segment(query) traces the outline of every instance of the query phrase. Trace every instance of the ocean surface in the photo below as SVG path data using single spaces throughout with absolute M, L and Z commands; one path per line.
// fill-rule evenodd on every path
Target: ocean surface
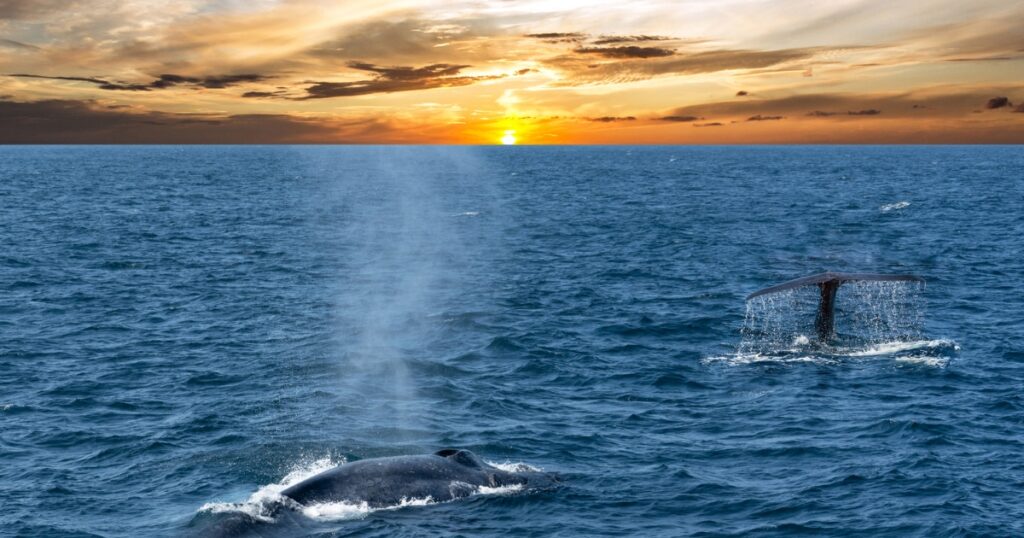
M 314 536 L 504 536 L 1021 536 L 1024 526 L 1024 147 L 95 147 L 0 147 L 0 535 L 24 537 L 155 537 L 187 535 L 233 512 L 259 513 L 287 485 L 344 461 L 462 447 L 495 464 L 524 464 L 558 474 L 561 487 L 532 493 L 491 492 L 448 503 L 410 502 L 390 510 L 328 505 L 308 514 Z M 855 299 L 910 327 L 897 331 L 853 326 L 866 317 L 837 317 L 843 345 L 821 347 L 801 327 L 813 322 L 815 310 L 780 303 L 768 308 L 787 334 L 766 339 L 746 294 L 786 280 L 827 270 L 918 274 L 927 282 L 901 294 L 840 291 L 836 309 L 847 313 Z

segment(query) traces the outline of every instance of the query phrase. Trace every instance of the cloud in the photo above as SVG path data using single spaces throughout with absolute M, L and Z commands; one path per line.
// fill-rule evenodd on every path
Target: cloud
M 434 63 L 455 63 L 468 58 L 478 61 L 485 58 L 500 58 L 506 53 L 500 46 L 502 30 L 492 20 L 485 18 L 446 18 L 441 19 L 409 18 L 397 21 L 389 20 L 372 20 L 345 29 L 340 37 L 322 42 L 302 53 L 315 59 L 330 61 L 337 59 L 348 60 L 359 58 L 377 62 Z
M 88 77 L 58 76 L 49 76 L 17 73 L 8 75 L 12 77 L 27 78 L 74 81 L 86 82 L 99 85 L 110 84 L 106 81 L 101 79 Z
M 72 0 L 2 0 L 0 3 L 0 20 L 7 19 L 26 19 L 46 13 L 64 9 L 72 8 L 76 2 Z
M 301 118 L 287 115 L 253 114 L 213 116 L 127 110 L 102 106 L 92 101 L 64 100 L 47 100 L 26 102 L 0 101 L 0 143 L 12 144 L 35 143 L 264 143 L 341 142 L 386 138 L 391 128 L 385 124 L 371 120 L 333 121 L 320 118 Z
M 192 77 L 170 74 L 164 74 L 148 85 L 153 88 L 165 88 L 177 85 L 193 85 L 209 89 L 221 89 L 236 85 L 247 83 L 261 82 L 267 80 L 267 76 L 255 74 L 222 75 L 216 76 L 196 77 Z
M 881 111 L 877 109 L 865 109 L 863 110 L 858 110 L 848 111 L 844 113 L 840 112 L 824 111 L 817 110 L 807 113 L 806 116 L 815 117 L 830 117 L 839 115 L 858 116 L 872 116 L 881 114 Z M 913 108 L 919 108 L 919 105 L 913 105 Z
M 434 64 L 418 68 L 405 66 L 389 67 L 382 67 L 363 62 L 351 62 L 348 66 L 354 69 L 376 73 L 377 77 L 373 79 L 348 82 L 318 82 L 306 89 L 307 94 L 303 99 L 313 99 L 354 96 L 421 90 L 446 87 L 463 86 L 486 80 L 491 80 L 504 77 L 506 75 L 472 76 L 457 76 L 462 71 L 470 65 Z
M 1024 113 L 1024 104 L 1020 104 L 1012 111 L 1015 113 Z
M 19 50 L 41 50 L 39 47 L 32 45 L 9 39 L 0 38 L 0 47 L 4 47 Z
M 1005 107 L 1012 107 L 1013 105 L 1011 101 L 1005 96 L 995 97 L 991 98 L 986 102 L 985 107 L 987 109 L 997 109 Z
M 734 49 L 711 50 L 691 53 L 673 52 L 668 56 L 663 52 L 645 57 L 610 58 L 596 63 L 585 54 L 563 55 L 541 61 L 550 68 L 560 72 L 565 76 L 556 84 L 564 86 L 599 83 L 603 84 L 636 81 L 667 75 L 694 74 L 731 70 L 767 68 L 799 60 L 809 59 L 817 53 L 818 49 L 756 50 Z M 595 48 L 602 51 L 624 48 L 647 49 L 642 47 Z M 655 50 L 671 52 L 666 49 Z
M 645 42 L 656 41 L 667 41 L 675 39 L 673 38 L 665 36 L 649 35 L 603 35 L 591 42 L 596 45 L 603 45 L 625 43 Z
M 994 57 L 980 57 L 958 58 L 950 58 L 945 61 L 952 62 L 968 62 L 991 61 L 1007 61 L 1017 59 L 1019 59 L 1015 57 L 1005 56 L 998 56 Z
M 349 67 L 354 69 L 373 72 L 378 74 L 383 78 L 395 80 L 415 80 L 435 78 L 455 75 L 470 65 L 435 64 L 418 68 L 402 66 L 392 67 L 381 67 L 371 64 L 363 62 L 349 62 Z
M 620 59 L 627 58 L 653 58 L 671 56 L 676 52 L 670 49 L 654 47 L 624 46 L 619 47 L 583 47 L 575 49 L 574 52 L 580 54 L 594 54 L 606 58 Z
M 749 94 L 747 91 L 741 90 L 737 92 L 736 95 L 738 97 L 748 96 Z
M 755 121 L 773 121 L 785 119 L 783 116 L 767 116 L 758 114 L 747 118 L 746 121 L 750 122 Z
M 271 92 L 263 91 L 250 91 L 242 94 L 241 97 L 246 98 L 266 98 L 281 97 L 285 94 L 280 91 Z
M 695 124 L 692 126 L 697 127 L 714 127 L 723 126 L 723 123 L 719 122 L 710 122 L 708 123 L 699 124 Z
M 587 38 L 587 34 L 579 32 L 550 32 L 546 33 L 539 33 L 525 34 L 524 37 L 539 39 L 543 40 L 549 43 L 576 42 L 581 41 Z
M 755 115 L 818 118 L 831 117 L 848 121 L 881 118 L 887 119 L 906 118 L 956 118 L 968 115 L 995 92 L 1010 94 L 1024 90 L 1024 86 L 1008 86 L 995 88 L 957 87 L 942 87 L 922 89 L 914 92 L 888 93 L 816 93 L 770 98 L 731 99 L 717 102 L 696 104 L 669 110 L 666 115 L 706 115 L 720 118 L 745 119 Z
M 597 122 L 607 123 L 627 121 L 635 121 L 637 118 L 634 116 L 617 117 L 615 116 L 603 116 L 601 117 L 588 118 L 588 121 Z
M 144 84 L 113 82 L 103 79 L 91 77 L 57 76 L 50 76 L 30 74 L 11 74 L 12 77 L 86 82 L 97 85 L 98 89 L 121 91 L 149 91 L 155 89 L 164 89 L 180 85 L 186 85 L 211 89 L 221 89 L 240 84 L 264 81 L 269 77 L 256 74 L 224 75 L 200 77 L 190 77 L 172 74 L 161 75 L 154 81 Z
M 691 115 L 671 115 L 658 118 L 660 121 L 675 122 L 690 122 L 702 119 L 704 119 L 700 117 Z

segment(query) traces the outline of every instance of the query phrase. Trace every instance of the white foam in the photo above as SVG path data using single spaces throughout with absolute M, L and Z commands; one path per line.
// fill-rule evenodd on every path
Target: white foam
M 843 358 L 855 358 L 894 355 L 893 359 L 899 362 L 915 363 L 932 366 L 943 367 L 949 363 L 950 358 L 934 354 L 935 350 L 951 349 L 956 352 L 960 352 L 960 346 L 954 341 L 946 339 L 885 342 L 859 348 L 823 348 L 820 355 L 811 354 L 809 350 L 797 348 L 780 350 L 776 353 L 740 352 L 730 355 L 713 356 L 703 359 L 703 363 L 723 362 L 732 365 L 740 365 L 762 363 L 805 363 L 834 364 Z M 912 355 L 895 355 L 914 351 L 922 352 Z M 798 338 L 794 345 L 798 344 L 802 338 Z
M 275 503 L 280 503 L 286 499 L 280 493 L 289 487 L 315 475 L 345 463 L 343 458 L 339 461 L 327 457 L 301 463 L 285 475 L 280 482 L 265 485 L 257 489 L 246 501 L 238 503 L 224 502 L 217 502 L 207 503 L 200 507 L 198 511 L 214 513 L 231 512 L 241 512 L 263 521 L 272 521 L 271 509 Z
M 514 463 L 507 461 L 503 463 L 497 463 L 485 460 L 486 463 L 503 471 L 510 472 L 542 472 L 543 469 L 521 462 Z
M 478 211 L 466 211 L 453 215 L 456 216 L 461 216 L 474 217 L 479 215 L 481 213 Z
M 921 349 L 931 349 L 943 347 L 950 347 L 956 351 L 960 351 L 960 347 L 953 341 L 946 339 L 939 339 L 935 340 L 926 340 L 908 341 L 888 342 L 875 344 L 863 349 L 857 350 L 842 350 L 844 355 L 855 357 L 885 355 Z
M 435 503 L 432 497 L 422 498 L 402 498 L 397 505 L 372 509 L 366 502 L 356 503 L 341 502 L 312 504 L 301 508 L 302 514 L 308 518 L 324 521 L 335 521 L 355 519 L 360 519 L 375 511 L 386 510 L 394 510 L 414 506 L 424 506 Z
M 814 355 L 797 353 L 798 350 L 789 350 L 790 354 L 764 354 L 755 352 L 751 353 L 738 353 L 731 355 L 714 356 L 703 359 L 704 363 L 723 362 L 732 365 L 741 365 L 761 363 L 808 363 L 831 364 L 837 361 L 833 358 Z
M 886 204 L 881 206 L 880 209 L 883 212 L 888 212 L 901 209 L 908 207 L 911 203 L 907 201 L 901 201 L 896 203 Z
M 924 355 L 913 355 L 911 356 L 902 356 L 894 358 L 898 362 L 916 364 L 933 367 L 942 368 L 948 365 L 950 359 L 949 358 Z
M 522 484 L 514 484 L 512 485 L 492 487 L 484 486 L 479 486 L 475 494 L 473 495 L 507 495 L 519 492 L 523 490 L 525 486 Z
M 424 498 L 403 498 L 395 505 L 374 508 L 369 506 L 366 502 L 358 503 L 339 502 L 333 503 L 321 503 L 302 507 L 301 512 L 307 517 L 318 520 L 327 521 L 336 521 L 362 518 L 373 512 L 382 511 L 396 510 L 408 507 L 418 507 L 442 503 L 429 496 Z M 460 482 L 453 482 L 450 486 L 454 489 L 463 487 L 468 488 L 469 496 L 496 495 L 508 495 L 522 491 L 524 486 L 520 484 L 505 486 L 490 487 L 486 486 L 474 486 Z

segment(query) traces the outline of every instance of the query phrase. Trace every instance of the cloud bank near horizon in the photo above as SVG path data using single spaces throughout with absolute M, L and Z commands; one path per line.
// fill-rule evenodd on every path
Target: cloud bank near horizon
M 224 0 L 185 0 L 171 4 L 154 0 L 122 0 L 102 4 L 80 0 L 9 0 L 0 7 L 0 142 L 341 142 L 494 143 L 508 129 L 526 143 L 1024 142 L 1024 87 L 1015 74 L 1024 70 L 1024 36 L 1017 27 L 1024 5 L 984 0 L 967 5 L 949 0 L 934 0 L 896 5 L 869 0 L 822 6 L 787 0 L 752 5 L 735 0 L 628 6 L 616 2 L 592 1 L 584 11 L 572 2 L 473 2 L 269 0 L 241 3 Z

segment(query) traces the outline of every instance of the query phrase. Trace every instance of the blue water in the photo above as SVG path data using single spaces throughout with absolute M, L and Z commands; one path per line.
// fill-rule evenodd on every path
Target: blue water
M 0 156 L 0 534 L 15 536 L 177 536 L 235 510 L 248 510 L 288 482 L 345 460 L 464 447 L 495 463 L 522 463 L 560 474 L 563 487 L 532 494 L 497 493 L 449 503 L 320 517 L 318 536 L 1010 536 L 1024 531 L 1024 148 L 998 147 L 2 147 Z M 777 282 L 825 270 L 917 273 L 928 279 L 920 300 L 920 342 L 859 352 L 741 354 L 746 294 Z

